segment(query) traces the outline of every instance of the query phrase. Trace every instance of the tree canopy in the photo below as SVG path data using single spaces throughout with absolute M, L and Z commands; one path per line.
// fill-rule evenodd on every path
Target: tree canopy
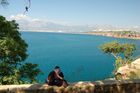
M 40 69 L 39 69 L 37 64 L 34 64 L 25 62 L 26 58 L 28 57 L 27 50 L 28 45 L 27 44 L 22 38 L 21 35 L 18 30 L 19 29 L 18 25 L 14 20 L 10 21 L 7 21 L 4 16 L 0 16 L 0 84 L 18 84 L 25 83 L 27 82 L 32 83 L 37 81 L 36 76 L 41 73 Z
M 125 59 L 130 59 L 131 58 L 133 54 L 136 49 L 136 46 L 133 44 L 124 43 L 122 44 L 116 41 L 112 41 L 114 42 L 111 42 L 104 44 L 100 47 L 103 52 L 106 53 L 111 54 L 116 58 L 121 57 L 119 56 L 123 55 Z
M 121 66 L 132 61 L 133 58 L 133 54 L 136 49 L 136 46 L 134 44 L 124 43 L 120 43 L 116 41 L 114 41 L 112 42 L 106 43 L 100 46 L 100 48 L 104 53 L 114 55 L 112 56 L 116 59 L 115 64 L 115 68 L 116 70 Z

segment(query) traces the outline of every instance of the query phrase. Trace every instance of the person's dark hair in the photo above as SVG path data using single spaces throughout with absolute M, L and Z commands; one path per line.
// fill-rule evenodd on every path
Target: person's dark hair
M 55 66 L 55 69 L 60 69 L 60 67 L 59 66 Z

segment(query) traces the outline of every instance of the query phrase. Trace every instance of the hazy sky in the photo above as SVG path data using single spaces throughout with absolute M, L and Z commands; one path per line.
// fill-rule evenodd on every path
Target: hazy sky
M 95 24 L 102 25 L 114 25 L 133 26 L 139 26 L 140 24 L 140 0 L 31 0 L 31 7 L 29 11 L 26 15 L 31 17 L 34 18 L 43 19 L 51 21 L 70 24 L 83 25 L 87 24 L 91 25 Z M 24 12 L 24 8 L 27 3 L 28 0 L 9 0 L 10 4 L 6 9 L 3 9 L 0 5 L 0 15 L 5 15 L 3 16 L 9 17 L 12 15 L 22 14 Z

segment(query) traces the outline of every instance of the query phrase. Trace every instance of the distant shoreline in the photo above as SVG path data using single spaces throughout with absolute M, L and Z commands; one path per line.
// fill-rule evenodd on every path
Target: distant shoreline
M 102 32 L 104 31 L 99 31 L 95 32 L 86 32 L 82 34 L 92 35 L 101 36 L 109 37 L 118 38 L 131 39 L 140 40 L 140 33 L 131 31 L 124 31 L 118 32 L 108 31 Z
M 20 32 L 36 32 L 49 33 L 57 33 L 68 34 L 72 34 L 85 35 L 91 35 L 100 36 L 109 37 L 116 38 L 120 38 L 124 39 L 122 38 L 127 39 L 131 39 L 140 40 L 140 33 L 139 33 L 134 34 L 138 36 L 129 36 L 128 34 L 123 36 L 117 34 L 121 32 L 106 31 L 102 32 L 104 31 L 87 32 L 80 32 L 76 33 L 72 32 L 66 32 L 52 31 L 38 30 L 20 30 Z M 123 31 L 126 32 L 128 31 Z

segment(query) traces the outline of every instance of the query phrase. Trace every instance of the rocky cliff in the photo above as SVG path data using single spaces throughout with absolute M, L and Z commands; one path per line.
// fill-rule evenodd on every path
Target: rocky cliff
M 118 69 L 117 73 L 120 73 L 121 74 L 123 79 L 140 79 L 140 58 L 137 59 L 130 64 L 127 64 L 123 66 Z

